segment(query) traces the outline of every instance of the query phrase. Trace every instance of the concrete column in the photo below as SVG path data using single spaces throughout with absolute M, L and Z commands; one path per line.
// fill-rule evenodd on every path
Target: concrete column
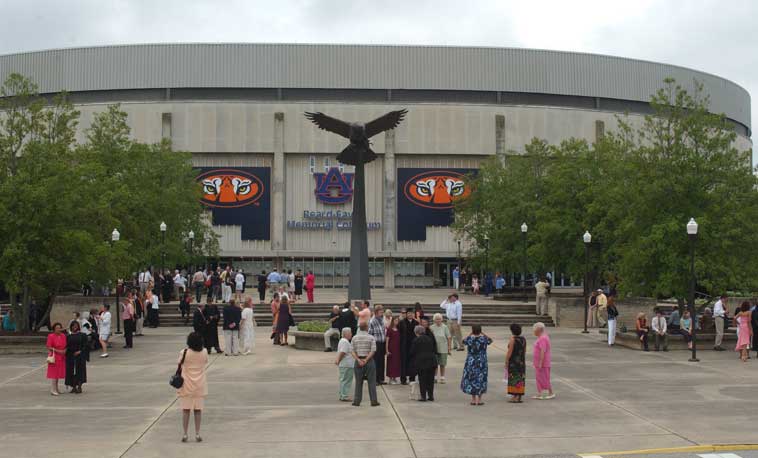
M 384 288 L 388 290 L 394 290 L 395 286 L 395 278 L 394 265 L 393 258 L 389 257 L 384 257 Z
M 600 141 L 603 137 L 605 128 L 604 121 L 600 120 L 596 120 L 595 125 L 595 140 L 596 142 Z
M 505 126 L 505 115 L 495 115 L 495 150 L 496 156 L 500 159 L 501 163 L 505 163 L 506 152 L 505 143 L 506 145 Z
M 383 245 L 381 251 L 387 253 L 396 251 L 397 245 L 396 234 L 397 228 L 396 224 L 397 192 L 395 154 L 395 130 L 385 131 L 385 151 L 383 163 L 384 173 L 384 204 L 382 214 L 382 230 L 383 236 L 382 241 Z M 395 289 L 394 265 L 391 258 L 385 258 L 384 263 L 384 281 L 385 289 Z
M 284 112 L 276 112 L 274 115 L 274 130 L 273 135 L 274 155 L 272 172 L 271 199 L 271 247 L 273 251 L 282 251 L 286 248 L 285 227 L 286 212 L 285 211 L 285 193 L 284 178 L 285 174 L 284 151 Z

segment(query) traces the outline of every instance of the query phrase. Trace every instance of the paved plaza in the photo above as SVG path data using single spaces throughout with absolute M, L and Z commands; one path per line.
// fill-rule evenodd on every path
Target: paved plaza
M 271 346 L 265 328 L 257 328 L 256 354 L 245 357 L 212 356 L 208 371 L 209 391 L 202 426 L 203 443 L 181 443 L 180 414 L 173 389 L 167 384 L 188 330 L 180 328 L 146 329 L 147 335 L 136 339 L 133 351 L 122 350 L 118 339 L 109 359 L 92 358 L 83 395 L 50 396 L 41 355 L 0 356 L 0 439 L 4 456 L 35 457 L 212 457 L 359 457 L 415 457 L 570 456 L 599 452 L 715 444 L 758 444 L 758 431 L 751 427 L 755 416 L 758 361 L 741 364 L 734 353 L 702 352 L 700 364 L 688 363 L 686 352 L 648 353 L 604 346 L 597 334 L 584 335 L 574 330 L 550 329 L 553 341 L 554 387 L 558 398 L 552 401 L 529 400 L 523 405 L 507 404 L 502 381 L 506 328 L 484 329 L 496 342 L 490 349 L 489 393 L 484 398 L 486 405 L 473 408 L 458 386 L 465 353 L 455 351 L 450 359 L 448 384 L 436 386 L 436 403 L 411 402 L 406 386 L 386 386 L 379 388 L 380 407 L 369 407 L 368 399 L 358 408 L 337 401 L 337 371 L 331 354 Z M 528 370 L 528 395 L 534 394 L 533 371 Z M 736 456 L 757 457 L 754 452 L 742 452 Z M 699 456 L 692 453 L 675 456 Z

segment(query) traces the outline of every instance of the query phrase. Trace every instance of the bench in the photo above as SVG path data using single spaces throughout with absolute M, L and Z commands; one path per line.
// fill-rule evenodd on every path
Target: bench
M 616 343 L 622 346 L 638 350 L 641 350 L 641 343 L 634 329 L 626 332 L 617 332 Z M 712 350 L 716 336 L 715 332 L 697 333 L 697 348 L 700 350 Z M 677 332 L 675 333 L 668 333 L 668 350 L 689 350 L 683 336 Z M 736 330 L 730 329 L 725 331 L 722 346 L 728 350 L 736 344 L 737 339 Z M 648 347 L 654 351 L 655 339 L 652 333 L 648 336 Z M 607 342 L 607 330 L 604 329 L 600 331 L 605 337 Z

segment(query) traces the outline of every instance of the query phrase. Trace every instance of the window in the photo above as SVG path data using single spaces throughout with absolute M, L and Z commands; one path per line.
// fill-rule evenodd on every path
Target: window
M 309 159 L 309 169 L 311 174 L 313 174 L 315 173 L 316 165 L 316 161 L 315 156 L 310 156 Z
M 339 169 L 340 173 L 344 173 L 345 171 L 345 165 L 341 163 L 339 163 Z
M 329 171 L 330 165 L 330 158 L 328 157 L 324 157 L 324 171 L 327 172 Z

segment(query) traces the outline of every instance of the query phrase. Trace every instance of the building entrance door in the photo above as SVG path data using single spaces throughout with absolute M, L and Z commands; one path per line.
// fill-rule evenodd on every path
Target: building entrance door
M 439 263 L 439 271 L 440 287 L 452 287 L 453 285 L 452 272 L 456 264 L 457 263 Z

